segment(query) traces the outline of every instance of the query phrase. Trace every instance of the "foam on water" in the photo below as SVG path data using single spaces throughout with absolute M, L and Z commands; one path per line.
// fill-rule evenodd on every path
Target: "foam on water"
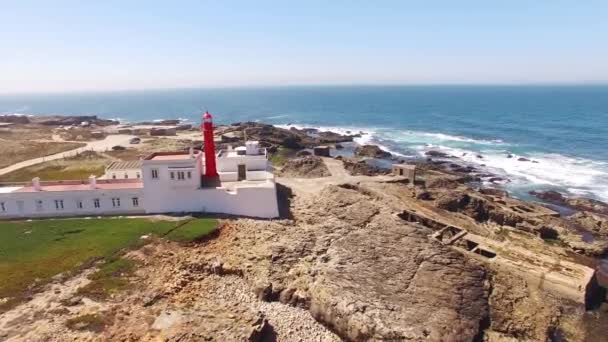
M 353 139 L 359 144 L 375 144 L 384 150 L 405 158 L 424 157 L 426 152 L 432 150 L 440 151 L 457 158 L 464 163 L 490 172 L 508 179 L 503 185 L 516 195 L 525 196 L 527 191 L 553 189 L 573 195 L 586 196 L 608 201 L 608 163 L 558 154 L 529 151 L 516 153 L 512 150 L 525 150 L 525 147 L 499 140 L 480 139 L 434 132 L 423 132 L 376 127 L 372 128 L 302 125 L 277 125 L 284 128 L 311 128 L 343 134 L 352 134 L 363 133 L 360 138 Z M 525 158 L 530 161 L 520 161 L 519 158 Z

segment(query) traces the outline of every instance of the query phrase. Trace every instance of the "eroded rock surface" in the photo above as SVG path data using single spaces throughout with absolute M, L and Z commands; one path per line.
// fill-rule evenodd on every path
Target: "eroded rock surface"
M 297 158 L 288 159 L 277 174 L 284 177 L 305 178 L 315 178 L 331 176 L 331 173 L 321 158 L 314 156 L 305 156 Z

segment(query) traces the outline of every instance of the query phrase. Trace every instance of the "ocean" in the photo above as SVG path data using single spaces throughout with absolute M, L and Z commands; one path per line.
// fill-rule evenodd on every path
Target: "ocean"
M 439 150 L 459 158 L 465 162 L 509 179 L 502 185 L 517 197 L 528 198 L 527 191 L 553 189 L 573 195 L 580 195 L 608 201 L 608 86 L 326 86 L 165 90 L 45 95 L 0 95 L 0 113 L 7 114 L 15 113 L 37 115 L 57 114 L 74 115 L 97 115 L 104 118 L 116 118 L 127 122 L 179 118 L 196 123 L 205 108 L 213 113 L 218 123 L 256 121 L 286 126 L 311 127 L 337 131 L 365 132 L 357 142 L 376 144 L 405 158 L 420 158 L 427 150 Z M 522 157 L 531 161 L 519 161 Z

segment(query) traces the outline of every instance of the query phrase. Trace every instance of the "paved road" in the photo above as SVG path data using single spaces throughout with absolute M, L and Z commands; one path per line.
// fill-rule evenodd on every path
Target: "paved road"
M 0 175 L 2 175 L 30 166 L 44 162 L 63 158 L 87 151 L 94 151 L 101 152 L 106 151 L 117 145 L 128 146 L 131 138 L 136 137 L 133 135 L 109 135 L 103 140 L 89 142 L 83 147 L 59 153 L 52 155 L 20 162 L 4 168 L 0 169 Z

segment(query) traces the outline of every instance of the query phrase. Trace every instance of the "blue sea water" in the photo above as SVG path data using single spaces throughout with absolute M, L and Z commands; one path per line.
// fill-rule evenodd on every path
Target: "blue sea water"
M 275 124 L 323 128 L 339 131 L 368 132 L 358 141 L 376 143 L 393 152 L 406 157 L 420 156 L 430 149 L 440 150 L 458 157 L 464 161 L 508 177 L 510 181 L 504 185 L 520 197 L 533 189 L 553 189 L 608 200 L 608 86 L 370 86 L 194 89 L 48 95 L 0 95 L 0 113 L 43 114 L 90 114 L 133 122 L 145 120 L 177 118 L 198 122 L 201 111 L 205 108 L 214 113 L 217 122 L 257 121 Z M 536 162 L 517 161 L 521 156 Z

